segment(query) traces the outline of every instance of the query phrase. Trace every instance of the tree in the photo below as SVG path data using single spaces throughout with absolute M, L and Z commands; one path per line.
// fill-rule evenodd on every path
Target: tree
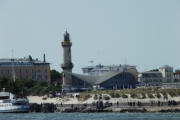
M 6 91 L 8 91 L 12 92 L 14 88 L 14 81 L 11 79 L 9 79 L 3 76 L 3 77 L 0 78 L 0 89 L 1 91 L 4 87 Z
M 61 84 L 62 82 L 61 83 L 62 79 L 62 73 L 60 73 L 57 71 L 53 69 L 53 70 L 50 71 L 51 77 L 51 83 L 52 83 L 56 82 Z

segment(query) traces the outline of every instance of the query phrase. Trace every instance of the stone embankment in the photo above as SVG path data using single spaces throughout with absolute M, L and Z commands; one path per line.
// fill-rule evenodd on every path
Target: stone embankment
M 64 106 L 58 105 L 57 108 L 57 112 L 180 112 L 180 105 L 175 105 L 171 106 L 167 105 L 155 106 L 156 105 L 152 106 L 130 106 L 112 105 L 99 107 L 92 105 L 88 105 L 84 104 L 86 105 L 62 105 Z
M 170 101 L 166 102 L 146 103 L 136 102 L 138 103 L 133 102 L 127 103 L 118 103 L 114 104 L 110 103 L 107 104 L 107 103 L 100 102 L 95 104 L 54 104 L 50 103 L 38 104 L 34 103 L 30 105 L 30 112 L 180 112 L 180 102 L 173 101 Z
M 45 112 L 43 113 L 50 112 L 55 112 L 57 108 L 55 107 L 57 106 L 51 103 L 42 103 L 44 104 L 31 103 L 30 106 L 30 112 Z

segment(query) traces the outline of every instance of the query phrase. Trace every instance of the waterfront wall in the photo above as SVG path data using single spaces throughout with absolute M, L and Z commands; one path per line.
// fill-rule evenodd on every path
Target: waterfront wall
M 156 101 L 158 102 L 145 103 L 137 102 L 119 103 L 105 103 L 101 102 L 92 104 L 54 104 L 50 103 L 38 104 L 34 103 L 30 104 L 30 112 L 68 112 L 180 112 L 180 101 L 170 101 L 164 102 Z

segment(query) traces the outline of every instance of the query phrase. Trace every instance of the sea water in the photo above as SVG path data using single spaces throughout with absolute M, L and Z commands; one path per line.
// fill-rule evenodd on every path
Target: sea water
M 27 113 L 23 114 L 21 113 L 15 114 L 9 113 L 5 114 L 0 113 L 0 120 L 180 120 L 180 113 Z

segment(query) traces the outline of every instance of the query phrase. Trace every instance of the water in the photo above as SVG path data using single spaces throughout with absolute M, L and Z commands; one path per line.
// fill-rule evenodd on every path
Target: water
M 17 114 L 4 114 L 0 113 L 0 120 L 180 120 L 180 113 L 35 113 Z

